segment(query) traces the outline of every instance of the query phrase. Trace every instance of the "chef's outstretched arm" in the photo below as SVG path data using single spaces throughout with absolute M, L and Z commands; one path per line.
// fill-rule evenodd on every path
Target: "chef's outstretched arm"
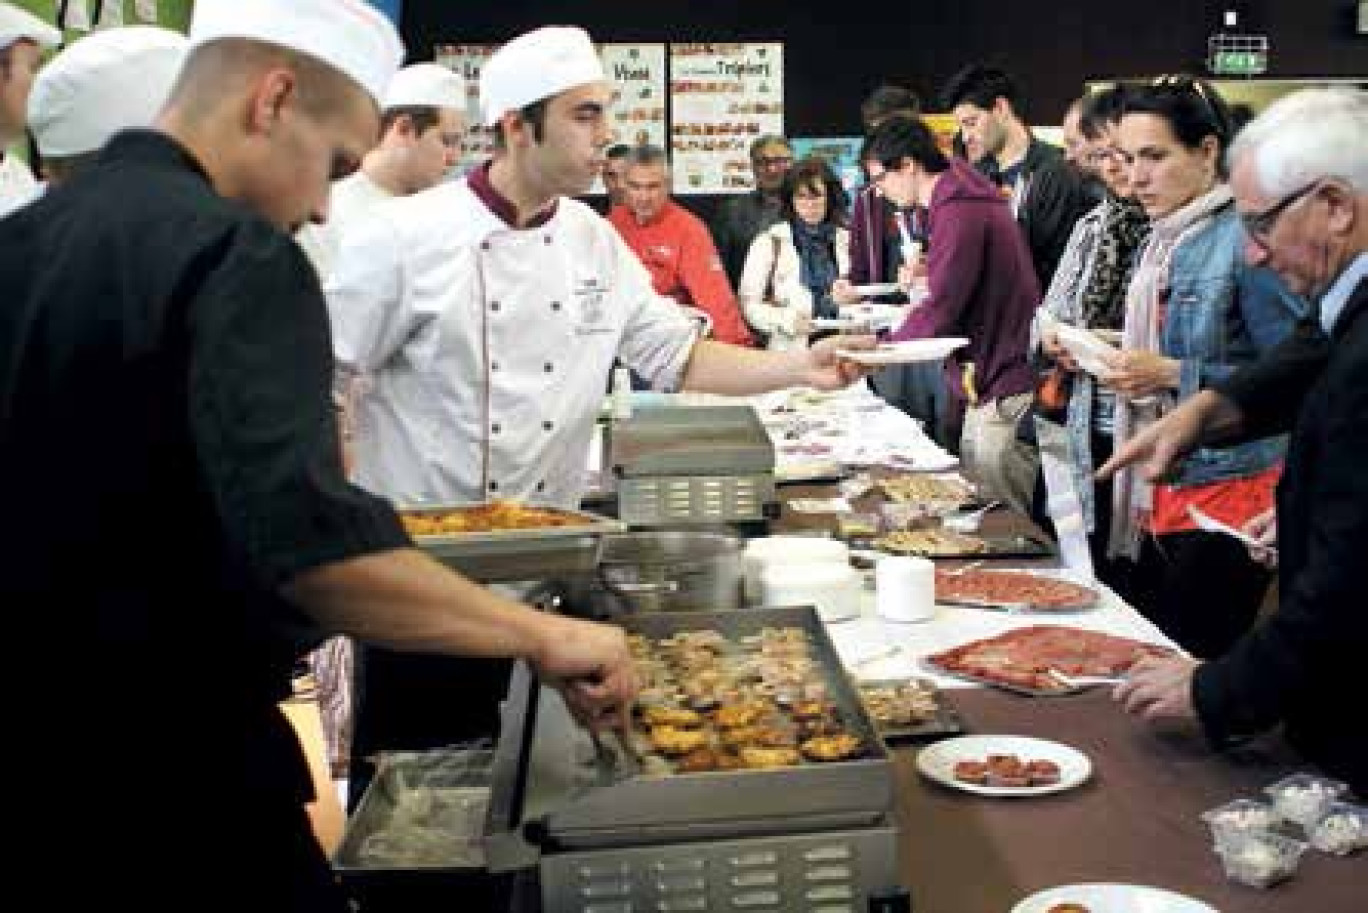
M 397 549 L 322 565 L 295 575 L 282 589 L 284 595 L 325 629 L 394 650 L 477 657 L 507 657 L 529 661 L 543 678 L 561 687 L 572 710 L 583 722 L 595 728 L 620 724 L 638 686 L 622 629 L 539 611 L 507 599 L 456 574 L 414 549 Z
M 877 345 L 873 336 L 840 335 L 824 338 L 808 349 L 779 351 L 749 349 L 709 340 L 701 340 L 694 345 L 683 376 L 683 388 L 692 391 L 732 395 L 746 395 L 793 387 L 811 387 L 823 390 L 835 390 L 849 385 L 865 375 L 868 369 L 837 354 L 838 349 L 868 349 Z

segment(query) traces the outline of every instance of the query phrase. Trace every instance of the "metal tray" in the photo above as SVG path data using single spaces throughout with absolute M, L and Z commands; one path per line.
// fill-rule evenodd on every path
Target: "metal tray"
M 936 711 L 932 717 L 914 725 L 883 724 L 873 717 L 874 723 L 885 743 L 892 744 L 928 741 L 943 737 L 960 734 L 964 731 L 964 725 L 957 711 L 947 703 L 943 691 L 928 683 L 935 691 Z M 862 692 L 865 688 L 897 687 L 908 683 L 908 678 L 890 678 L 886 679 L 861 679 L 856 682 L 857 691 Z
M 785 833 L 797 830 L 865 826 L 882 819 L 892 803 L 891 765 L 886 748 L 843 669 L 814 608 L 807 606 L 716 612 L 664 613 L 623 619 L 626 629 L 657 638 L 688 630 L 716 630 L 733 639 L 753 634 L 765 627 L 800 627 L 808 633 L 815 657 L 827 673 L 830 698 L 849 727 L 866 745 L 866 755 L 845 761 L 768 770 L 719 771 L 595 782 L 576 758 L 586 737 L 571 721 L 557 693 L 543 688 L 521 693 L 519 665 L 505 710 L 493 781 L 490 811 L 490 860 L 493 870 L 524 863 L 529 847 L 560 850 Z
M 449 872 L 469 872 L 483 869 L 483 815 L 474 815 L 467 821 L 457 823 L 448 818 L 434 849 L 450 846 L 449 854 L 444 851 L 424 854 L 402 861 L 380 855 L 370 859 L 366 851 L 367 840 L 390 831 L 402 799 L 420 790 L 469 793 L 471 798 L 488 793 L 489 769 L 493 753 L 488 750 L 474 749 L 458 753 L 469 758 L 467 764 L 434 766 L 432 762 L 455 757 L 448 751 L 402 753 L 404 760 L 387 758 L 381 762 L 375 776 L 347 821 L 342 841 L 333 860 L 334 869 L 344 875 L 364 873 Z M 404 846 L 400 839 L 394 846 Z
M 440 535 L 414 536 L 414 544 L 437 560 L 480 582 L 500 582 L 542 580 L 592 572 L 597 566 L 605 535 L 625 531 L 626 525 L 618 520 L 583 511 L 559 510 L 563 514 L 584 520 L 581 525 Z M 478 503 L 401 508 L 403 514 L 427 514 L 479 507 Z

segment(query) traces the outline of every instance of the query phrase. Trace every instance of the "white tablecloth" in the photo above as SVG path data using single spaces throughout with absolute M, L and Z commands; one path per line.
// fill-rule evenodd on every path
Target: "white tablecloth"
M 1177 646 L 1157 628 L 1104 586 L 1104 596 L 1098 608 L 1084 612 L 1056 614 L 1032 613 L 1010 613 L 938 604 L 936 615 L 928 621 L 912 623 L 886 622 L 875 614 L 873 592 L 862 593 L 860 618 L 828 624 L 827 629 L 845 665 L 854 676 L 861 679 L 901 678 L 915 675 L 928 678 L 942 687 L 979 687 L 975 684 L 936 673 L 922 665 L 922 657 L 977 639 L 994 636 L 1016 628 L 1040 624 L 1061 624 L 1171 647 Z M 887 653 L 895 645 L 899 650 L 891 657 L 869 660 Z

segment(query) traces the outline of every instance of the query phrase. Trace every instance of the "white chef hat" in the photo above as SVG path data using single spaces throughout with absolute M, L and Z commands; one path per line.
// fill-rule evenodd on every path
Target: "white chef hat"
M 62 42 L 62 34 L 58 29 L 23 9 L 8 3 L 0 2 L 0 51 L 18 41 L 26 39 L 46 48 L 56 47 Z
M 70 45 L 37 73 L 28 101 L 28 123 L 41 154 L 51 157 L 64 157 L 95 151 L 119 130 L 150 125 L 168 96 L 179 73 L 189 44 L 183 34 L 146 25 L 101 30 Z
M 189 32 L 192 48 L 217 39 L 238 38 L 272 43 L 318 58 L 353 79 L 380 103 L 386 86 L 401 64 L 405 50 L 390 20 L 382 13 L 363 0 L 196 0 Z
M 390 81 L 383 100 L 383 108 L 411 107 L 452 108 L 464 111 L 466 107 L 466 86 L 464 78 L 450 68 L 433 63 L 419 63 L 402 68 Z
M 484 126 L 494 126 L 504 114 L 579 86 L 607 79 L 602 63 L 587 32 L 577 27 L 554 26 L 541 28 L 517 37 L 497 50 L 485 64 L 480 75 L 480 103 Z

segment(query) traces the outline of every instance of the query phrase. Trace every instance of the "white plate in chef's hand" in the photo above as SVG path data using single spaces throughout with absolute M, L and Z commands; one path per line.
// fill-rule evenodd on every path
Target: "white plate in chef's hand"
M 860 327 L 868 327 L 875 330 L 895 327 L 900 324 L 906 315 L 906 307 L 898 305 L 868 304 L 862 304 L 842 307 L 839 316 L 831 318 L 814 318 L 812 322 L 814 329 L 850 329 Z
M 941 741 L 922 749 L 916 758 L 916 766 L 923 775 L 943 785 L 975 794 L 996 797 L 1030 797 L 1050 794 L 1074 788 L 1085 782 L 1091 775 L 1092 765 L 1087 756 L 1075 748 L 1053 741 L 1024 736 L 982 735 L 959 737 Z M 994 754 L 1014 754 L 1023 761 L 1046 760 L 1054 762 L 1060 768 L 1060 780 L 1053 784 L 1019 787 L 988 786 L 961 781 L 953 777 L 955 764 L 965 760 L 982 761 Z
M 956 350 L 969 344 L 969 339 L 962 337 L 937 337 L 890 343 L 883 343 L 872 349 L 862 350 L 836 349 L 837 354 L 843 358 L 863 365 L 874 366 L 940 361 Z
M 1216 908 L 1193 898 L 1163 889 L 1140 885 L 1109 883 L 1085 883 L 1081 884 L 1060 886 L 1041 891 L 1022 900 L 1011 909 L 1010 913 L 1046 913 L 1054 905 L 1071 902 L 1084 906 L 1092 913 L 1220 913 Z

